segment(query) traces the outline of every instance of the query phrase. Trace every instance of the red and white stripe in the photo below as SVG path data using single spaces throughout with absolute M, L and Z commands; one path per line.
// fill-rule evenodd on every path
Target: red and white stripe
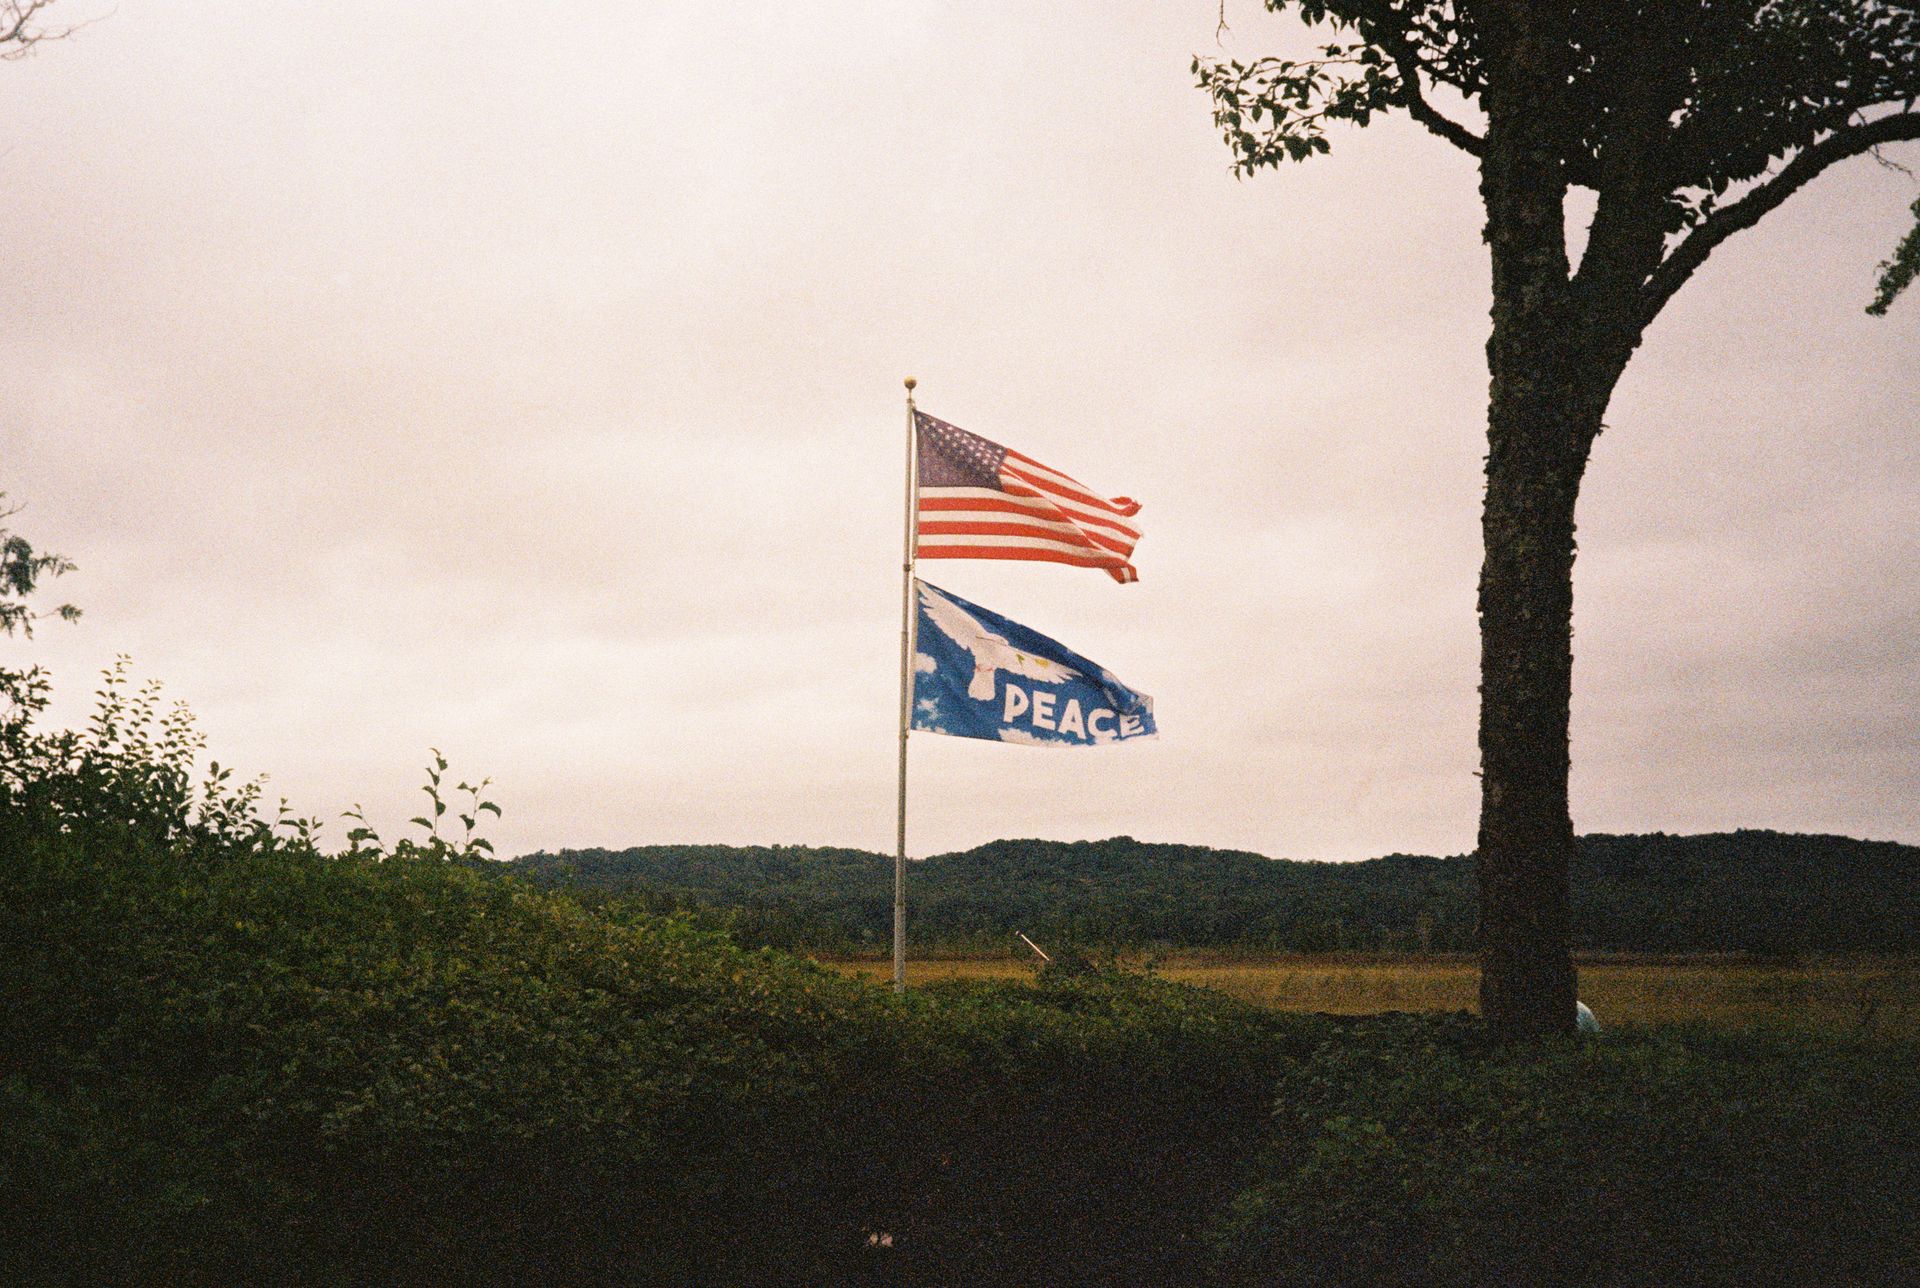
M 1002 490 L 971 487 L 923 487 L 919 490 L 917 557 L 1034 560 L 1103 569 L 1122 584 L 1138 580 L 1129 558 L 1142 533 L 1128 520 L 1141 509 L 1139 503 L 1125 497 L 1102 499 L 1076 480 L 1008 448 L 998 474 Z

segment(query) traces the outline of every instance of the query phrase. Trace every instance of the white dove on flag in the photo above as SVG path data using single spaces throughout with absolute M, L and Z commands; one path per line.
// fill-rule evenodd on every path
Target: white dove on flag
M 970 614 L 937 588 L 919 582 L 921 612 L 956 644 L 971 655 L 975 670 L 967 690 L 968 696 L 980 701 L 992 701 L 997 691 L 996 679 L 999 671 L 1006 670 L 1023 677 L 1057 683 L 1077 678 L 1080 673 L 1060 662 L 1015 648 L 1002 636 L 991 631 L 976 617 Z

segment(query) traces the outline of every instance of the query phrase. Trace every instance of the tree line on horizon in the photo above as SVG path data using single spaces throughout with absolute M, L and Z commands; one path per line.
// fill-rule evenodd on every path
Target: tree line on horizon
M 1125 950 L 1231 949 L 1300 952 L 1468 953 L 1477 946 L 1474 858 L 1398 854 L 1352 863 L 1302 862 L 1198 846 L 1146 843 L 1119 837 L 1086 843 L 1009 839 L 914 862 L 909 879 L 909 933 L 916 950 L 1023 951 L 1014 936 L 1021 930 L 1048 946 Z M 1920 949 L 1920 846 L 1745 829 L 1701 836 L 1591 834 L 1580 838 L 1572 876 L 1574 943 L 1582 952 L 1739 953 L 1767 956 L 1910 953 Z M 685 910 L 723 925 L 742 943 L 829 954 L 857 954 L 886 948 L 891 924 L 891 858 L 855 849 L 791 846 L 663 845 L 532 853 L 507 862 L 506 869 L 540 887 L 567 889 L 588 901 L 630 901 L 653 911 Z

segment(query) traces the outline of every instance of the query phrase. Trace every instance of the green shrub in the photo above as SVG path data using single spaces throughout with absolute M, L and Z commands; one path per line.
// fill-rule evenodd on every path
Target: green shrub
M 557 899 L 441 863 L 244 855 L 207 865 L 151 849 L 97 862 L 57 837 L 6 864 L 6 1118 L 33 1127 L 5 1134 L 7 1197 L 57 1222 L 117 1267 L 155 1256 L 203 1264 L 217 1250 L 370 1265 L 482 1245 L 531 1198 L 532 1176 L 557 1177 L 591 1197 L 621 1176 L 661 1200 L 688 1186 L 687 1213 L 710 1178 L 686 1166 L 687 1152 L 749 1150 L 767 1133 L 799 1130 L 879 1006 L 863 989 L 800 961 L 755 958 L 672 920 L 616 927 Z M 633 1237 L 678 1238 L 679 1214 L 641 1212 Z
M 1259 1134 L 1270 1086 L 1287 1061 L 1312 1049 L 1326 1036 L 1323 1021 L 1256 1010 L 1217 993 L 1112 970 L 1044 978 L 1039 985 L 954 983 L 931 986 L 909 995 L 908 1080 L 896 1088 L 900 1137 L 886 1151 L 909 1167 L 888 1189 L 890 1230 L 902 1234 L 900 1262 L 909 1283 L 960 1282 L 987 1265 L 1012 1283 L 1186 1283 L 1197 1270 L 1206 1215 L 1230 1198 Z
M 483 859 L 484 784 L 443 791 L 444 759 L 428 768 L 425 839 L 386 847 L 356 813 L 345 854 L 325 855 L 313 820 L 262 817 L 258 782 L 234 788 L 218 766 L 194 789 L 200 742 L 184 709 L 161 714 L 157 686 L 130 687 L 124 661 L 107 673 L 95 719 L 79 733 L 37 733 L 45 684 L 24 687 L 7 715 L 0 773 L 0 1282 L 525 1281 L 660 1283 L 950 1282 L 988 1255 L 1035 1282 L 1087 1282 L 1125 1265 L 1189 1263 L 1204 1213 L 1231 1191 L 1223 1158 L 1255 1142 L 1278 1061 L 1313 1044 L 1290 1025 L 1214 995 L 1096 969 L 1041 985 L 930 989 L 903 999 L 785 954 L 741 949 L 709 924 L 624 903 L 592 908 L 502 876 Z
M 1052 1284 L 1316 1283 L 1906 1282 L 1918 1278 L 1912 1196 L 1920 1190 L 1920 1051 L 1904 1046 L 1631 1033 L 1527 1057 L 1482 1050 L 1471 1019 L 1345 1021 L 1262 1012 L 1213 993 L 1081 962 L 1024 984 L 944 984 L 899 997 L 779 952 L 744 950 L 710 924 L 620 901 L 593 908 L 498 875 L 473 830 L 486 784 L 449 793 L 462 839 L 442 836 L 441 758 L 429 772 L 426 840 L 384 848 L 360 820 L 343 855 L 323 854 L 312 821 L 261 818 L 257 786 L 190 788 L 198 743 L 183 712 L 160 718 L 153 688 L 129 694 L 117 667 L 87 732 L 44 736 L 10 713 L 0 763 L 0 1283 L 479 1282 L 784 1284 L 1014 1282 Z M 1199 1238 L 1213 1218 L 1211 1266 Z
M 1225 1277 L 1243 1283 L 1495 1284 L 1910 1283 L 1920 1280 L 1915 1193 L 1920 1192 L 1920 1049 L 1779 1037 L 1662 1033 L 1622 1034 L 1520 1054 L 1482 1049 L 1474 1021 L 1403 1018 L 1361 1022 L 1283 1075 L 1274 1112 L 1274 1141 L 1258 1173 L 1211 1232 Z
M 0 867 L 0 1053 L 0 1217 L 12 1226 L 0 1278 L 37 1283 L 57 1269 L 79 1280 L 435 1279 L 464 1276 L 639 1282 L 835 1282 L 860 1273 L 939 1283 L 987 1253 L 1049 1282 L 1072 1282 L 1090 1267 L 1188 1259 L 1205 1211 L 1231 1191 L 1220 1160 L 1256 1140 L 1268 1087 L 1286 1054 L 1314 1046 L 1302 1027 L 1198 990 L 1105 972 L 1037 988 L 1009 985 L 921 990 L 902 1000 L 794 957 L 744 950 L 679 918 L 597 915 L 562 897 L 450 863 L 236 849 L 219 857 L 133 834 L 102 855 L 97 834 L 27 836 Z

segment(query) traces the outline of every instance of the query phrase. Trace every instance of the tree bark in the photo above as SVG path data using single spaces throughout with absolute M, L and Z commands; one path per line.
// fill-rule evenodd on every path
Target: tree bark
M 1571 435 L 1561 416 L 1520 391 L 1493 397 L 1483 530 L 1486 550 L 1480 584 L 1482 801 L 1477 850 L 1482 975 L 1480 997 L 1483 1016 L 1496 1036 L 1509 1040 L 1573 1029 L 1576 980 L 1569 947 L 1568 874 L 1575 844 L 1569 805 L 1572 577 L 1577 478 L 1568 479 L 1560 443 Z
M 1569 945 L 1568 876 L 1574 841 L 1568 798 L 1574 514 L 1581 474 L 1605 398 L 1595 399 L 1572 296 L 1565 242 L 1565 179 L 1547 126 L 1563 75 L 1556 66 L 1554 32 L 1532 30 L 1541 11 L 1518 3 L 1498 7 L 1508 57 L 1489 76 L 1482 186 L 1493 272 L 1487 483 L 1483 520 L 1484 560 L 1480 584 L 1482 805 L 1478 841 L 1482 1014 L 1496 1039 L 1515 1040 L 1574 1030 L 1575 978 Z

